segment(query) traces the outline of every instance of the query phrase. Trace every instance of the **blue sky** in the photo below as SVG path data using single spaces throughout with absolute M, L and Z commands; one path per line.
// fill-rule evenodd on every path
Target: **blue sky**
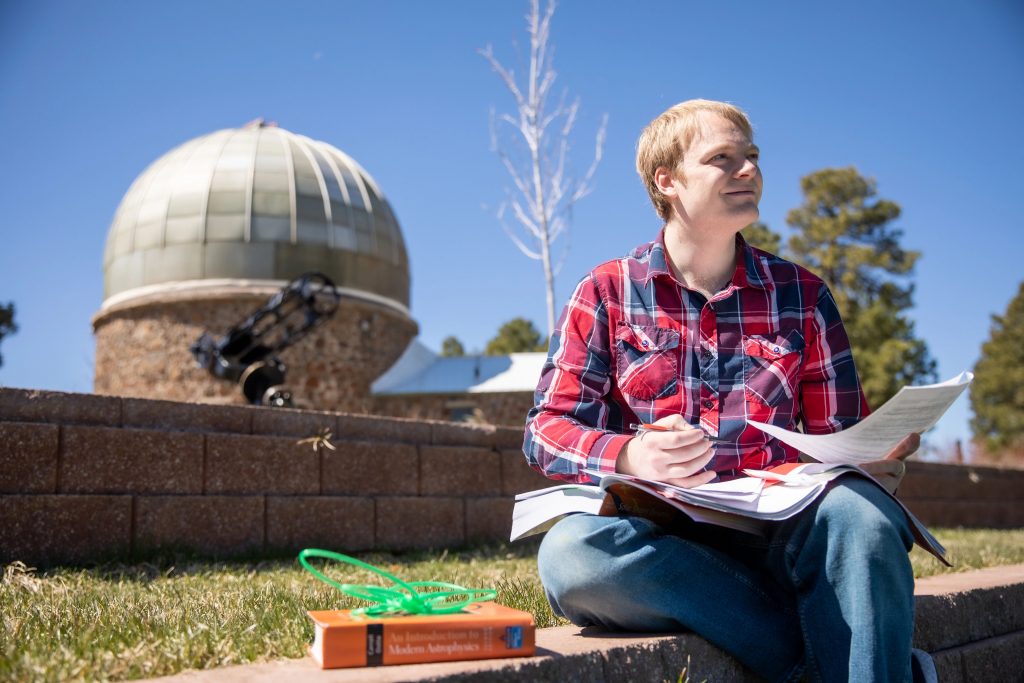
M 493 216 L 509 181 L 489 148 L 488 110 L 511 110 L 511 99 L 476 50 L 492 43 L 500 59 L 514 65 L 524 34 L 525 1 L 235 2 L 68 2 L 0 1 L 0 128 L 5 132 L 0 170 L 0 302 L 15 301 L 20 332 L 3 341 L 0 385 L 75 391 L 91 391 L 93 346 L 90 319 L 102 302 L 102 251 L 113 212 L 134 178 L 152 161 L 187 139 L 263 117 L 291 130 L 335 145 L 359 161 L 388 195 L 402 226 L 412 262 L 412 311 L 428 347 L 455 333 L 471 349 L 481 349 L 504 320 L 523 315 L 542 327 L 545 315 L 540 267 L 515 251 Z M 946 378 L 973 366 L 994 314 L 1003 312 L 1023 276 L 1020 201 L 1024 170 L 1017 147 L 1024 107 L 1024 7 L 1010 0 L 813 2 L 630 2 L 563 0 L 552 29 L 559 84 L 583 100 L 575 164 L 584 171 L 600 115 L 609 114 L 608 141 L 592 194 L 575 207 L 570 253 L 556 287 L 559 301 L 587 269 L 654 237 L 660 225 L 632 168 L 635 139 L 648 120 L 679 100 L 702 97 L 732 101 L 747 110 L 755 125 L 765 178 L 762 220 L 786 235 L 785 213 L 800 202 L 799 178 L 819 168 L 852 165 L 877 180 L 880 195 L 901 204 L 905 247 L 923 251 L 916 273 L 916 306 L 911 314 Z M 937 429 L 936 443 L 969 436 L 967 398 L 961 398 Z

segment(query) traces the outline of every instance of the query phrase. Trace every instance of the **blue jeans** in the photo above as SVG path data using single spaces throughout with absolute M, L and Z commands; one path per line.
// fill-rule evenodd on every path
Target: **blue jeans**
M 812 506 L 787 521 L 772 523 L 764 538 L 692 522 L 671 534 L 650 520 L 634 516 L 606 517 L 580 514 L 567 517 L 549 530 L 538 552 L 539 573 L 554 611 L 581 626 L 595 625 L 612 630 L 651 632 L 693 631 L 704 637 L 769 681 L 795 680 L 805 672 L 812 681 L 910 681 L 910 654 L 913 625 L 913 574 L 907 554 L 914 542 L 906 518 L 896 503 L 872 483 L 855 476 L 843 476 Z

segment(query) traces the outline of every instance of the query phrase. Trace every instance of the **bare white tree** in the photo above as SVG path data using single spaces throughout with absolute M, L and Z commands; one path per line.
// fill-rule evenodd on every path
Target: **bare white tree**
M 524 84 L 520 85 L 514 72 L 497 60 L 490 45 L 480 51 L 512 95 L 516 105 L 516 114 L 497 114 L 491 109 L 491 144 L 511 178 L 515 188 L 506 188 L 506 198 L 498 210 L 498 218 L 504 230 L 523 255 L 542 262 L 546 288 L 548 336 L 552 334 L 555 324 L 554 280 L 568 251 L 568 238 L 557 263 L 553 263 L 553 243 L 564 234 L 567 238 L 573 204 L 591 192 L 590 182 L 602 157 L 608 117 L 604 115 L 596 135 L 594 158 L 583 177 L 574 177 L 567 167 L 571 135 L 577 120 L 580 104 L 578 97 L 570 102 L 564 90 L 555 104 L 548 100 L 557 75 L 552 66 L 554 47 L 549 45 L 550 27 L 556 4 L 553 0 L 548 0 L 542 14 L 539 0 L 530 0 L 530 9 L 526 18 L 530 45 L 528 73 Z M 505 215 L 510 210 L 519 230 L 509 225 Z

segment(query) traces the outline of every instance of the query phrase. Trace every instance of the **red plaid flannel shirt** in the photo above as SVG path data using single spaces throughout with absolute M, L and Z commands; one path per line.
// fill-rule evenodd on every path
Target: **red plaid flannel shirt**
M 747 424 L 747 418 L 815 434 L 836 432 L 863 419 L 870 412 L 855 369 L 850 344 L 831 293 L 822 280 L 802 267 L 752 247 L 737 235 L 737 265 L 730 285 L 710 299 L 681 285 L 669 269 L 662 233 L 657 241 L 640 246 L 627 256 L 598 266 L 578 284 L 558 322 L 527 421 L 524 449 L 529 465 L 553 479 L 587 482 L 584 467 L 613 473 L 618 454 L 632 435 L 628 430 L 631 423 L 649 423 L 671 414 L 680 414 L 690 423 L 721 439 L 711 465 L 723 477 L 738 475 L 741 468 L 762 468 L 798 459 L 798 452 Z

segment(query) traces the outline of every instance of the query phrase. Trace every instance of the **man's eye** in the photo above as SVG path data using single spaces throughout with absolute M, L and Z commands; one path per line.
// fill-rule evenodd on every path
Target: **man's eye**
M 721 154 L 717 154 L 711 158 L 711 161 L 714 161 L 727 159 L 727 155 L 723 154 L 719 153 Z
M 747 155 L 754 163 L 758 162 L 760 157 L 759 153 L 751 153 Z

